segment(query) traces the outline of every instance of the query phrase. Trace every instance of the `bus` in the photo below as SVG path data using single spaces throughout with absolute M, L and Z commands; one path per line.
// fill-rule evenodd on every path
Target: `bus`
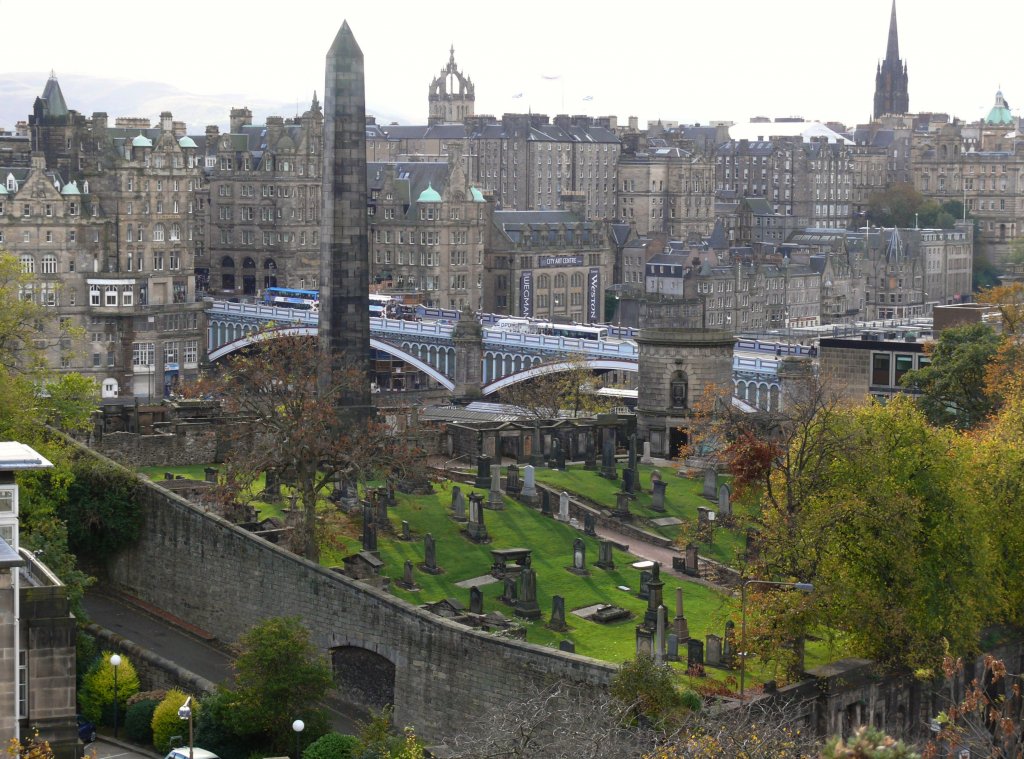
M 263 293 L 264 304 L 272 306 L 308 310 L 319 310 L 319 295 L 317 290 L 276 287 L 266 287 Z
M 549 322 L 535 322 L 531 325 L 533 333 L 573 338 L 593 340 L 608 340 L 608 331 L 607 327 L 573 324 L 561 324 Z
M 396 299 L 392 296 L 370 293 L 369 296 L 369 315 L 372 317 L 391 317 L 397 305 Z
M 513 318 L 500 318 L 494 323 L 493 328 L 507 333 L 529 333 L 531 330 L 531 323 L 529 319 L 512 317 Z

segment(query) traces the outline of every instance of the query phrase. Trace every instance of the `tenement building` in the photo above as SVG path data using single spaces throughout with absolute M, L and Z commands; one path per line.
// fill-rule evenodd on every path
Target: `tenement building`
M 201 163 L 194 143 L 169 113 L 161 114 L 160 125 L 151 129 L 147 120 L 133 120 L 130 126 L 109 126 L 106 114 L 96 113 L 90 120 L 67 108 L 57 80 L 51 78 L 30 119 L 33 158 L 28 172 L 2 171 L 5 178 L 0 227 L 5 245 L 17 255 L 23 272 L 33 277 L 24 294 L 55 310 L 51 362 L 54 367 L 81 372 L 97 379 L 105 396 L 162 396 L 180 381 L 196 377 L 205 329 L 201 303 L 197 302 L 194 269 L 202 231 L 201 210 L 196 196 L 202 185 Z M 81 340 L 66 337 L 73 332 L 85 333 Z

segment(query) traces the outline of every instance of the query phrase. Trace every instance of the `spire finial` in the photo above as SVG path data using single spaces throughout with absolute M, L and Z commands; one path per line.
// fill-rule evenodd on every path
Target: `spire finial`
M 886 54 L 886 60 L 890 60 L 895 61 L 899 60 L 898 31 L 897 27 L 896 4 L 895 0 L 892 3 L 891 15 Z

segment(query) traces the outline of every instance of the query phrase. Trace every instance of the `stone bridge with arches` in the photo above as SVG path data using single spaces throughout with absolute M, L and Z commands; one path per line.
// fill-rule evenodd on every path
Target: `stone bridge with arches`
M 580 356 L 589 368 L 599 371 L 638 372 L 636 329 L 606 325 L 609 335 L 605 341 L 509 331 L 498 328 L 500 315 L 480 314 L 484 328 L 480 355 L 484 397 L 518 382 L 547 373 L 569 370 L 575 363 L 565 360 L 566 355 Z M 462 360 L 452 334 L 459 312 L 435 310 L 434 318 L 410 320 L 371 317 L 371 350 L 402 361 L 419 371 L 437 386 L 453 392 L 456 363 Z M 215 362 L 264 339 L 284 335 L 317 335 L 319 317 L 317 312 L 214 300 L 208 302 L 208 361 Z M 739 339 L 736 345 L 733 362 L 734 395 L 755 409 L 778 410 L 782 401 L 781 384 L 776 372 L 782 355 L 808 355 L 808 347 L 751 339 Z

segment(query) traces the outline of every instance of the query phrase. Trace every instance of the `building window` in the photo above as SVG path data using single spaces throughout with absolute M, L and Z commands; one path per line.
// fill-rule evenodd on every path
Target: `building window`
M 890 386 L 890 373 L 891 355 L 886 353 L 876 353 L 872 355 L 872 367 L 871 384 L 874 386 Z
M 29 255 L 22 255 L 20 258 L 21 273 L 26 274 L 31 274 L 35 273 L 35 260 L 33 256 Z
M 89 306 L 99 306 L 101 302 L 101 291 L 99 285 L 90 285 L 90 299 Z
M 122 289 L 122 306 L 133 306 L 133 289 L 131 285 L 125 285 Z
M 55 255 L 49 254 L 43 256 L 41 263 L 41 273 L 46 274 L 55 274 L 57 270 L 57 259 Z
M 135 342 L 132 347 L 133 353 L 133 366 L 152 366 L 154 363 L 154 343 Z
M 184 364 L 198 364 L 198 340 L 186 340 L 184 343 Z
M 118 294 L 116 286 L 111 285 L 106 287 L 105 294 L 105 299 L 104 306 L 116 307 L 118 304 Z

